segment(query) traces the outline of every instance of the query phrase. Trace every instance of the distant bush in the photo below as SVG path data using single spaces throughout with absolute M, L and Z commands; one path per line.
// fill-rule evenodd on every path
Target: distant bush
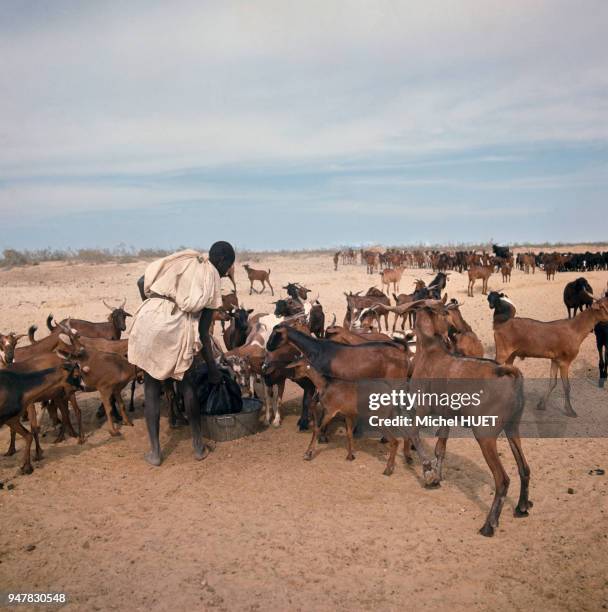
M 6 267 L 21 266 L 30 263 L 27 256 L 23 253 L 19 251 L 12 249 L 5 249 L 3 252 L 3 256 L 2 265 Z

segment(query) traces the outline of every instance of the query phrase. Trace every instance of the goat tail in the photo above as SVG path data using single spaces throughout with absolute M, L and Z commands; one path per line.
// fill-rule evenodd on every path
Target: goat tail
M 47 328 L 52 332 L 57 327 L 52 325 L 53 318 L 53 314 L 51 313 L 47 316 L 46 322 Z
M 36 325 L 31 325 L 28 329 L 28 337 L 31 344 L 32 344 L 36 343 L 34 335 L 38 328 Z

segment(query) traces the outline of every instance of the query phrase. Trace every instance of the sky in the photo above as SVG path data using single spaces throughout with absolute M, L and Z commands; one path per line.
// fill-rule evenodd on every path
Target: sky
M 0 3 L 0 248 L 175 247 L 183 245 L 203 248 L 220 238 L 247 249 L 298 249 L 370 244 L 451 244 L 473 242 L 605 241 L 608 175 L 608 2 L 559 0 L 285 1 L 170 1 L 89 2 L 20 0 Z

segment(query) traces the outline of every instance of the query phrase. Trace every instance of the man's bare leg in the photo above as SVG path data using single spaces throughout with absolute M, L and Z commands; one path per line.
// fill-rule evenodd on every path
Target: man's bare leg
M 211 450 L 204 443 L 202 435 L 201 418 L 200 407 L 196 395 L 192 379 L 190 370 L 184 375 L 184 379 L 180 382 L 187 416 L 192 432 L 192 440 L 195 457 L 198 460 L 204 460 Z
M 159 437 L 160 421 L 161 382 L 151 376 L 147 373 L 144 373 L 144 395 L 145 399 L 144 412 L 150 443 L 150 451 L 144 455 L 145 460 L 153 466 L 160 466 L 162 461 Z

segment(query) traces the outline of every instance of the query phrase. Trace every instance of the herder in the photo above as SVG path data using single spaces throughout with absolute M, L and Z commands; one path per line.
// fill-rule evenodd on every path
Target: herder
M 202 461 L 210 452 L 202 440 L 201 417 L 191 376 L 191 368 L 195 354 L 201 351 L 209 372 L 209 382 L 220 383 L 221 377 L 213 356 L 210 334 L 213 311 L 222 305 L 220 278 L 226 276 L 235 261 L 235 251 L 229 243 L 221 241 L 212 245 L 207 259 L 195 250 L 184 250 L 151 263 L 145 271 L 143 289 L 146 299 L 134 315 L 134 322 L 129 336 L 128 361 L 144 370 L 144 388 L 145 404 L 144 411 L 151 449 L 145 456 L 146 461 L 157 467 L 162 461 L 159 437 L 161 381 L 173 378 L 180 383 L 187 415 L 191 425 L 195 458 Z

